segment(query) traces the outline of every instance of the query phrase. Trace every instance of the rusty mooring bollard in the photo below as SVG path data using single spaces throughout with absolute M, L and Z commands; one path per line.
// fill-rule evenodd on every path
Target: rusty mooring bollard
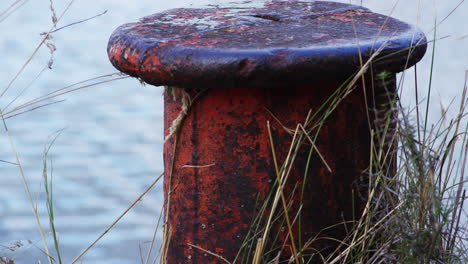
M 331 2 L 309 1 L 282 1 L 254 2 L 244 1 L 199 9 L 175 9 L 143 18 L 138 22 L 121 26 L 111 35 L 108 51 L 111 62 L 121 71 L 151 84 L 177 87 L 174 93 L 165 92 L 165 136 L 170 135 L 170 129 L 179 131 L 169 139 L 164 146 L 166 204 L 168 239 L 167 263 L 226 263 L 220 257 L 233 262 L 241 248 L 254 250 L 256 241 L 246 239 L 247 234 L 251 238 L 263 231 L 254 227 L 256 216 L 268 216 L 268 210 L 260 211 L 264 201 L 273 199 L 269 195 L 277 180 L 267 122 L 270 122 L 276 157 L 280 166 L 287 156 L 293 137 L 285 128 L 295 128 L 298 123 L 304 124 L 309 111 L 320 112 L 327 101 L 375 52 L 379 52 L 367 70 L 365 81 L 355 82 L 321 127 L 315 142 L 316 150 L 306 141 L 296 157 L 286 182 L 284 193 L 295 201 L 289 206 L 289 216 L 295 237 L 295 246 L 302 245 L 329 226 L 353 219 L 353 215 L 359 216 L 363 203 L 359 193 L 366 182 L 365 171 L 369 167 L 371 132 L 377 115 L 369 114 L 369 109 L 378 112 L 388 110 L 391 96 L 395 89 L 395 74 L 413 65 L 422 58 L 426 49 L 424 34 L 410 25 L 359 6 Z M 285 222 L 277 219 L 269 237 L 285 243 L 287 252 L 291 244 Z M 323 233 L 339 239 L 344 236 L 344 227 Z M 383 70 L 391 74 L 383 81 L 374 77 Z M 314 248 L 326 247 L 317 243 Z M 315 117 L 309 127 L 318 121 Z

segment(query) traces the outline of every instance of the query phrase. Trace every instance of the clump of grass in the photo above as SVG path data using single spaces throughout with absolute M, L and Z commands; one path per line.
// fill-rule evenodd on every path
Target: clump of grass
M 453 120 L 442 120 L 421 137 L 417 127 L 422 124 L 412 124 L 407 113 L 401 109 L 396 131 L 398 142 L 398 166 L 395 174 L 388 175 L 382 171 L 377 172 L 380 180 L 370 186 L 372 194 L 364 215 L 365 220 L 358 223 L 348 239 L 344 241 L 344 245 L 340 253 L 336 253 L 327 263 L 411 263 L 467 263 L 468 257 L 466 246 L 466 226 L 460 226 L 463 212 L 463 205 L 466 199 L 464 187 L 465 181 L 464 177 L 468 150 L 466 115 L 467 89 L 465 84 L 458 114 Z M 453 158 L 458 149 L 457 159 Z
M 357 218 L 346 237 L 333 252 L 323 255 L 319 251 L 315 254 L 303 254 L 314 250 L 314 243 L 321 239 L 335 239 L 317 236 L 300 245 L 292 234 L 290 221 L 295 221 L 299 216 L 289 214 L 292 201 L 290 193 L 284 193 L 284 175 L 293 165 L 295 151 L 309 136 L 303 125 L 299 124 L 294 131 L 290 154 L 284 161 L 285 166 L 279 170 L 276 164 L 278 178 L 276 187 L 264 203 L 252 223 L 251 230 L 247 236 L 237 258 L 232 263 L 284 263 L 284 244 L 277 244 L 277 236 L 269 237 L 274 222 L 286 228 L 289 234 L 290 252 L 287 263 L 427 263 L 458 264 L 468 263 L 466 223 L 462 225 L 464 203 L 466 199 L 465 181 L 466 165 L 468 153 L 468 126 L 466 119 L 467 88 L 465 84 L 460 101 L 459 113 L 452 120 L 441 120 L 424 133 L 418 128 L 425 125 L 410 121 L 410 115 L 400 105 L 397 97 L 389 102 L 391 111 L 382 115 L 380 130 L 373 131 L 373 139 L 371 159 L 368 174 L 369 181 L 364 210 Z M 266 212 L 270 212 L 267 219 L 261 218 Z M 350 223 L 341 223 L 331 228 Z M 393 158 L 398 155 L 397 163 Z
M 427 116 L 419 123 L 412 121 L 409 113 L 401 106 L 396 95 L 389 95 L 389 111 L 377 115 L 378 129 L 372 132 L 372 149 L 370 165 L 367 173 L 369 181 L 364 210 L 354 223 L 354 227 L 349 231 L 347 236 L 333 252 L 325 255 L 318 253 L 307 256 L 300 253 L 312 250 L 317 240 L 334 238 L 319 237 L 309 240 L 289 257 L 289 263 L 436 263 L 451 264 L 468 262 L 466 225 L 461 224 L 464 216 L 463 206 L 466 199 L 465 178 L 468 149 L 467 96 L 466 82 L 461 96 L 458 114 L 451 120 L 443 119 L 424 131 L 427 124 Z M 252 244 L 245 248 L 256 248 L 252 263 L 280 263 L 280 255 L 272 256 L 266 253 L 262 255 L 265 236 L 258 238 L 256 246 Z M 296 138 L 309 138 L 305 130 L 301 131 L 302 124 L 297 126 L 291 148 L 298 148 L 300 144 Z M 288 220 L 288 205 L 293 201 L 289 200 L 285 205 L 282 214 L 277 217 L 282 226 Z M 277 197 L 267 211 L 274 212 L 279 195 L 284 196 L 280 183 L 276 192 Z M 253 228 L 254 232 L 269 232 L 270 224 L 262 227 L 257 226 Z M 286 158 L 285 163 L 294 158 L 293 153 Z M 249 263 L 248 257 L 242 261 L 232 263 Z M 397 162 L 391 158 L 398 156 Z M 379 76 L 384 79 L 386 74 Z M 285 245 L 275 245 L 281 248 Z M 291 235 L 290 242 L 294 239 Z

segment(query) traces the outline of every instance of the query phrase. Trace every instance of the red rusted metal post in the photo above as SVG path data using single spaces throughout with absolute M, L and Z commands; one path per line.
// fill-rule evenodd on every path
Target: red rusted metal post
M 352 218 L 362 207 L 362 201 L 357 197 L 363 183 L 359 180 L 369 166 L 370 144 L 370 126 L 374 125 L 373 114 L 369 121 L 368 108 L 385 110 L 389 92 L 395 92 L 395 74 L 416 63 L 424 54 L 426 47 L 424 34 L 411 26 L 395 19 L 374 13 L 363 7 L 340 3 L 308 1 L 269 1 L 264 3 L 254 2 L 230 3 L 225 6 L 212 6 L 201 9 L 175 9 L 143 18 L 139 22 L 123 25 L 115 31 L 110 40 L 108 50 L 110 60 L 119 70 L 153 85 L 164 85 L 182 88 L 186 96 L 194 96 L 201 90 L 206 90 L 190 105 L 185 118 L 180 124 L 179 135 L 171 137 L 164 146 L 166 214 L 168 212 L 168 243 L 167 263 L 224 263 L 220 256 L 232 262 L 236 258 L 254 219 L 276 182 L 276 176 L 267 124 L 269 120 L 275 145 L 276 157 L 281 163 L 287 155 L 293 137 L 283 127 L 295 128 L 298 123 L 304 123 L 308 112 L 319 111 L 333 93 L 369 59 L 376 50 L 384 46 L 368 71 L 366 82 L 359 81 L 322 125 L 315 144 L 323 159 L 317 154 L 307 142 L 299 152 L 285 186 L 285 193 L 295 200 L 290 209 L 291 222 L 301 206 L 301 231 L 297 220 L 293 225 L 297 244 L 302 244 L 325 228 Z M 165 136 L 178 117 L 184 104 L 182 89 L 176 89 L 175 95 L 165 92 Z M 279 240 L 288 244 L 285 223 L 275 223 L 273 238 L 278 234 Z M 383 70 L 390 73 L 385 83 L 370 78 Z M 343 236 L 343 230 L 339 228 L 326 234 L 339 238 Z M 256 241 L 247 243 L 253 249 Z

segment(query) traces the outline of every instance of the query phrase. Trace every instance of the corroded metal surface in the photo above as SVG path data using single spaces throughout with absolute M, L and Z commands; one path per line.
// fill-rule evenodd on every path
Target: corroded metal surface
M 322 81 L 307 85 L 289 85 L 275 89 L 242 87 L 210 89 L 193 105 L 182 127 L 175 155 L 173 138 L 164 145 L 165 181 L 165 196 L 167 201 L 170 192 L 170 206 L 168 223 L 170 242 L 167 257 L 167 264 L 226 264 L 221 258 L 205 253 L 201 248 L 223 257 L 232 263 L 244 243 L 244 250 L 254 252 L 256 239 L 245 242 L 248 232 L 253 228 L 252 223 L 273 188 L 276 178 L 267 125 L 267 121 L 271 122 L 276 154 L 280 166 L 285 161 L 293 136 L 284 130 L 283 126 L 294 129 L 298 123 L 304 123 L 309 110 L 316 112 L 327 98 L 341 85 L 341 81 Z M 315 237 L 320 238 L 302 253 L 306 255 L 319 252 L 326 255 L 327 249 L 332 250 L 338 245 L 325 237 L 339 240 L 345 238 L 345 228 L 352 229 L 350 221 L 361 214 L 364 206 L 367 180 L 365 172 L 369 163 L 371 147 L 371 139 L 363 86 L 359 82 L 358 87 L 346 97 L 324 124 L 317 138 L 316 146 L 330 167 L 330 172 L 315 150 L 311 156 L 308 172 L 304 180 L 311 144 L 305 143 L 298 153 L 285 187 L 285 195 L 294 199 L 289 211 L 290 217 L 296 217 L 301 206 L 301 228 L 296 220 L 293 229 L 298 246 L 300 232 L 302 245 Z M 271 251 L 271 258 L 278 254 L 279 248 L 271 249 L 274 238 L 279 235 L 276 246 L 286 244 L 282 260 L 287 260 L 290 255 L 290 242 L 287 238 L 287 224 L 275 221 L 266 251 Z M 165 134 L 181 110 L 181 101 L 166 93 L 165 98 Z M 384 113 L 388 105 L 388 97 L 380 83 L 375 82 L 376 95 L 367 99 L 370 108 L 375 108 Z M 385 86 L 390 91 L 395 91 L 394 75 Z M 314 261 L 306 263 L 323 263 L 320 257 L 316 256 Z M 235 263 L 251 263 L 247 256 L 243 256 L 245 261 Z M 168 177 L 173 163 L 174 167 L 172 178 Z M 379 124 L 370 120 L 376 130 Z M 302 187 L 304 191 L 304 198 L 300 199 Z M 264 213 L 265 223 L 268 214 Z M 373 86 L 367 81 L 367 87 Z
M 294 216 L 300 211 L 302 227 L 296 221 L 292 227 L 299 245 L 320 234 L 340 240 L 346 234 L 344 225 L 325 230 L 328 226 L 351 220 L 362 212 L 364 202 L 358 198 L 366 183 L 366 174 L 371 152 L 371 129 L 378 131 L 380 115 L 390 112 L 388 92 L 395 93 L 395 74 L 420 60 L 426 49 L 426 40 L 422 32 L 405 23 L 358 6 L 339 3 L 315 1 L 271 1 L 261 2 L 246 1 L 199 9 L 175 9 L 143 18 L 139 22 L 124 25 L 118 28 L 111 37 L 108 48 L 110 60 L 118 69 L 151 84 L 177 86 L 195 95 L 197 88 L 210 88 L 192 105 L 181 127 L 175 154 L 175 138 L 171 138 L 164 146 L 166 212 L 168 216 L 167 228 L 170 241 L 167 253 L 167 264 L 189 264 L 226 263 L 215 255 L 234 261 L 251 227 L 251 223 L 272 190 L 276 175 L 266 123 L 271 120 L 276 154 L 281 164 L 288 153 L 292 137 L 282 126 L 293 128 L 299 123 L 303 123 L 310 109 L 314 114 L 360 65 L 360 55 L 364 61 L 377 49 L 383 45 L 384 49 L 372 66 L 375 73 L 382 70 L 390 71 L 388 83 L 371 82 L 370 74 L 364 83 L 358 82 L 355 89 L 344 98 L 323 124 L 315 142 L 323 157 L 323 161 L 313 150 L 309 160 L 310 144 L 305 144 L 298 154 L 284 190 L 293 200 L 289 215 Z M 165 93 L 165 136 L 181 111 L 182 102 Z M 270 234 L 278 239 L 268 239 L 268 248 L 274 240 L 286 248 L 282 255 L 287 259 L 290 255 L 291 242 L 287 239 L 284 223 L 275 223 Z M 330 249 L 337 245 L 324 239 L 311 245 L 316 251 L 308 251 L 304 254 Z M 244 249 L 254 252 L 256 243 L 254 238 Z M 304 190 L 304 196 L 302 200 L 293 190 Z M 251 254 L 242 260 L 247 263 L 251 261 Z M 376 114 L 368 115 L 368 109 L 374 109 Z M 277 248 L 270 251 L 274 256 L 278 252 Z M 330 167 L 331 171 L 324 166 L 324 159 Z M 388 165 L 393 168 L 394 159 Z
M 400 51 L 402 52 L 376 62 L 374 66 L 384 65 L 387 71 L 399 72 L 420 60 L 426 49 L 426 40 L 422 32 L 404 22 L 373 12 L 366 8 L 348 4 L 318 1 L 277 1 L 255 2 L 246 1 L 238 3 L 229 3 L 223 6 L 210 6 L 200 9 L 175 9 L 143 18 L 139 22 L 122 25 L 111 36 L 108 48 L 109 56 L 113 65 L 121 71 L 140 78 L 144 81 L 156 85 L 195 86 L 236 86 L 242 84 L 269 86 L 280 83 L 305 82 L 316 79 L 336 78 L 337 73 L 347 77 L 360 67 L 359 54 L 366 60 L 379 46 L 386 45 L 380 57 Z

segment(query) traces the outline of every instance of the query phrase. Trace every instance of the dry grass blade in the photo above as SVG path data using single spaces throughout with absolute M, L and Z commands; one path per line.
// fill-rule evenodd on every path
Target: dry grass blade
M 361 68 L 349 83 L 346 87 L 345 92 L 345 94 L 339 98 L 338 99 L 331 107 L 327 112 L 328 113 L 324 116 L 323 120 L 327 120 L 328 116 L 332 114 L 341 101 L 349 95 L 354 90 L 353 87 L 359 79 L 361 79 L 368 70 L 371 64 L 374 60 L 383 50 L 386 46 L 388 42 L 386 42 L 380 46 L 378 50 L 376 50 Z
M 225 258 L 220 255 L 208 250 L 202 248 L 196 245 L 189 243 L 186 244 L 188 245 L 195 248 L 200 250 L 206 253 L 216 257 L 225 262 L 226 263 L 231 264 L 231 262 L 230 262 Z
M 106 230 L 96 239 L 84 250 L 70 263 L 72 264 L 76 263 L 84 254 L 85 254 L 103 237 L 128 213 L 137 203 L 141 201 L 141 200 L 154 186 L 162 177 L 164 174 L 162 173 L 149 185 L 145 191 L 143 191 L 141 195 L 123 212 Z
M 21 67 L 1 93 L 0 96 L 1 97 L 10 89 L 13 84 L 23 72 L 32 60 L 39 50 L 46 42 L 49 38 L 51 33 L 50 32 L 55 29 L 56 25 L 54 24 L 46 34 L 45 34 L 40 42 L 33 51 L 30 56 L 26 61 Z M 71 0 L 65 9 L 57 19 L 58 23 L 66 13 L 67 13 L 74 1 L 75 0 Z
M 289 217 L 288 208 L 286 200 L 283 189 L 283 185 L 282 178 L 280 175 L 280 171 L 278 170 L 278 166 L 276 158 L 276 154 L 270 125 L 269 120 L 267 123 L 268 133 L 270 141 L 270 144 L 275 165 L 276 174 L 277 176 L 278 188 L 281 198 L 283 206 L 284 214 L 288 229 L 288 232 L 291 243 L 294 259 L 295 257 L 296 263 L 299 263 L 299 258 L 296 247 L 295 242 L 296 244 L 295 239 L 293 234 L 292 227 Z
M 363 243 L 364 239 L 370 235 L 372 231 L 378 228 L 380 224 L 387 220 L 387 218 L 393 217 L 395 211 L 402 206 L 402 203 L 398 205 L 391 211 L 374 224 L 373 226 L 369 228 L 368 233 L 366 233 L 362 235 L 354 241 L 354 243 L 349 244 L 347 248 L 342 251 L 344 252 L 341 253 L 331 261 L 326 263 L 329 264 L 342 263 L 343 259 L 342 258 L 343 256 L 348 254 L 358 246 L 362 243 Z
M 263 254 L 264 243 L 262 238 L 259 238 L 257 241 L 256 248 L 253 259 L 252 264 L 261 264 L 261 257 Z
M 39 78 L 42 74 L 47 68 L 47 66 L 46 66 L 26 85 L 24 89 L 19 92 L 18 95 L 16 95 L 14 99 L 9 102 L 3 109 L 4 112 L 8 112 L 8 108 L 17 100 L 24 94 L 25 94 L 28 89 L 29 91 L 29 89 L 35 81 L 39 79 Z
M 162 250 L 162 254 L 160 260 L 161 264 L 165 263 L 171 240 L 171 232 L 172 228 L 169 224 L 169 219 L 171 200 L 171 196 L 173 189 L 173 174 L 175 167 L 175 156 L 177 148 L 179 136 L 179 132 L 177 132 L 174 142 L 173 154 L 169 176 L 169 184 L 167 193 L 167 197 L 165 201 L 164 208 L 165 217 L 163 227 L 163 235 Z
M 148 264 L 150 260 L 155 243 L 157 234 L 160 226 L 161 219 L 163 219 L 163 209 L 161 208 L 157 223 L 156 222 L 155 228 L 153 234 L 153 236 L 151 240 L 150 245 L 145 262 L 141 262 L 147 264 Z M 154 260 L 154 264 L 156 261 L 156 257 Z
M 368 212 L 370 211 L 371 203 L 373 197 L 375 192 L 375 188 L 370 187 L 374 186 L 372 182 L 372 177 L 369 177 L 369 189 L 368 198 L 365 206 L 361 216 L 359 219 L 356 229 L 359 229 L 362 225 L 364 220 L 368 220 Z M 373 130 L 371 130 L 371 137 L 370 141 L 371 147 L 370 146 L 371 152 L 370 150 L 369 165 L 370 175 L 372 175 L 373 163 L 372 165 L 374 158 L 374 136 L 375 134 Z M 351 244 L 355 244 L 358 233 L 359 232 L 354 232 L 352 237 Z M 344 255 L 344 258 L 343 263 L 344 261 L 345 263 L 349 256 L 349 251 L 348 253 Z M 367 224 L 363 227 L 365 228 L 365 233 L 369 232 Z M 377 180 L 381 179 L 379 177 Z
M 313 148 L 317 153 L 319 157 L 329 172 L 332 173 L 332 169 L 331 168 L 328 164 L 323 156 L 317 147 L 314 142 L 309 135 L 309 134 L 306 130 L 302 124 L 299 124 L 299 125 L 307 139 L 308 139 Z
M 432 29 L 429 33 L 433 31 L 434 30 L 447 20 L 456 10 L 460 8 L 460 7 L 465 1 L 466 0 L 461 0 L 445 17 L 433 28 Z
M 87 88 L 94 85 L 102 84 L 108 82 L 122 79 L 131 77 L 125 76 L 121 78 L 116 78 L 108 80 L 93 83 L 89 85 L 84 85 L 78 88 L 71 88 L 73 87 L 87 83 L 93 81 L 104 78 L 111 77 L 117 75 L 122 75 L 119 73 L 110 73 L 112 74 L 107 74 L 100 76 L 95 77 L 69 85 L 53 91 L 44 95 L 38 97 L 25 103 L 14 108 L 14 109 L 5 113 L 10 113 L 18 110 L 49 99 L 83 88 Z M 11 105 L 17 98 L 16 98 L 10 102 L 5 109 Z
M 172 238 L 171 231 L 172 231 L 172 227 L 168 226 L 165 222 L 165 224 L 163 224 L 163 239 L 161 247 L 161 251 L 162 251 L 160 259 L 160 264 L 164 264 L 166 263 L 165 259 L 166 260 L 170 242 Z
M 291 129 L 287 127 L 284 125 L 283 124 L 269 109 L 265 107 L 265 109 L 272 117 L 285 131 L 291 135 L 295 134 L 294 133 L 294 129 Z
M 22 182 L 27 195 L 36 221 L 37 225 L 45 250 L 45 252 L 48 258 L 49 263 L 52 264 L 52 259 L 47 243 L 46 239 L 39 216 L 36 206 L 35 206 L 33 198 L 29 188 L 29 186 L 24 173 L 23 168 L 20 161 L 16 147 L 10 134 L 2 111 L 0 108 L 0 116 L 2 120 L 7 136 L 9 140 L 12 151 L 15 157 L 16 163 L 20 172 Z
M 0 23 L 2 22 L 12 14 L 29 1 L 30 0 L 16 0 L 16 1 L 12 3 L 9 7 L 4 10 L 5 11 L 0 12 Z
M 278 188 L 275 194 L 273 203 L 270 210 L 266 226 L 262 236 L 261 241 L 267 241 L 268 236 L 271 228 L 273 217 L 277 207 L 279 200 L 281 196 L 282 189 L 287 177 L 288 173 L 287 169 L 283 169 L 281 175 L 280 180 L 278 183 Z M 299 127 L 297 126 L 295 131 L 289 151 L 285 161 L 282 168 L 290 168 L 292 155 L 293 150 L 296 143 Z M 265 243 L 263 242 L 259 242 L 261 247 L 256 249 L 255 255 L 256 253 L 260 259 L 263 254 Z
M 177 152 L 177 148 L 180 134 L 183 124 L 192 104 L 202 96 L 208 89 L 204 89 L 196 93 L 192 99 L 189 93 L 182 89 L 178 89 L 182 96 L 181 103 L 182 101 L 182 108 L 177 118 L 173 120 L 171 127 L 169 129 L 169 133 L 166 137 L 164 142 L 166 142 L 174 135 L 175 135 L 173 152 L 170 170 L 168 177 L 169 182 L 167 194 L 167 198 L 164 205 L 165 215 L 163 235 L 162 252 L 163 252 L 159 263 L 164 263 L 166 259 L 171 239 L 170 231 L 172 227 L 168 223 L 170 211 L 171 199 L 171 194 L 173 190 L 173 174 L 175 167 L 175 159 Z M 170 91 L 168 86 L 165 91 L 167 93 L 173 92 L 174 100 L 175 98 L 176 88 L 171 88 L 174 90 Z
M 11 162 L 10 161 L 0 160 L 0 162 L 13 165 L 19 165 L 17 163 Z
M 52 105 L 60 103 L 66 101 L 64 100 L 59 100 L 61 101 L 57 101 L 41 105 L 34 107 L 30 109 L 28 109 L 24 111 L 8 115 L 3 118 L 7 119 L 21 115 L 38 109 Z
M 64 95 L 69 93 L 87 88 L 106 83 L 118 80 L 125 79 L 131 77 L 125 76 L 97 82 L 86 85 L 80 86 L 75 88 L 71 88 L 79 84 L 85 83 L 91 80 L 104 77 L 111 76 L 109 75 L 105 75 L 99 77 L 93 78 L 88 80 L 73 84 L 57 90 L 46 95 L 37 98 L 25 103 L 10 110 L 4 113 L 5 118 L 7 119 L 12 117 L 18 115 L 16 112 L 22 109 L 33 106 L 48 100 Z M 58 103 L 53 101 L 53 103 L 38 105 L 40 106 L 33 107 L 33 109 L 23 111 L 22 113 L 28 112 L 32 110 L 46 106 L 51 104 Z
M 103 11 L 103 12 L 88 18 L 75 22 L 68 24 L 64 26 L 58 28 L 54 30 L 49 32 L 50 33 L 54 33 L 68 27 L 83 23 L 96 18 L 101 16 L 107 13 L 108 12 L 107 10 Z M 43 33 L 46 34 L 48 33 Z
M 202 165 L 185 165 L 181 167 L 183 168 L 208 168 L 216 165 L 216 163 L 210 163 L 212 164 Z
M 452 219 L 458 218 L 457 222 L 453 221 L 450 226 L 449 233 L 451 235 L 455 225 L 455 234 L 457 234 L 459 230 L 458 231 L 459 226 L 459 222 L 461 215 L 462 210 L 463 212 L 463 206 L 465 199 L 465 190 L 463 190 L 464 185 L 465 181 L 465 176 L 464 172 L 467 161 L 468 151 L 468 142 L 465 142 L 465 146 L 464 157 L 461 163 L 462 164 L 461 169 L 461 175 L 458 186 L 454 203 L 455 203 L 456 207 L 452 214 Z M 467 98 L 467 92 L 468 88 L 467 84 L 468 78 L 468 71 L 465 71 L 465 82 L 458 115 L 456 125 L 457 126 L 456 130 L 457 132 L 464 114 L 466 111 L 465 109 L 466 105 L 465 105 Z M 448 248 L 453 249 L 455 244 L 455 235 L 449 242 Z M 452 148 L 451 155 L 453 154 L 454 148 Z M 467 131 L 465 131 L 465 139 L 466 135 Z M 457 218 L 457 211 L 459 212 Z

